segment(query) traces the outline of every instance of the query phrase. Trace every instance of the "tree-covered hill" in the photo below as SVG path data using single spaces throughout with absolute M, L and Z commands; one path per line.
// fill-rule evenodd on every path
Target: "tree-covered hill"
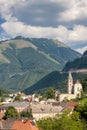
M 23 91 L 24 92 L 27 94 L 37 92 L 43 93 L 45 91 L 50 87 L 55 87 L 53 88 L 61 92 L 67 92 L 67 87 L 68 73 L 63 73 L 56 71 L 55 71 L 51 73 L 46 76 L 39 81 L 35 84 L 31 86 Z M 81 81 L 83 79 L 87 77 L 87 73 L 72 73 L 73 78 L 74 82 L 74 84 L 77 80 L 77 79 Z
M 87 69 L 87 52 L 86 50 L 81 58 L 78 58 L 73 61 L 68 61 L 63 69 L 63 71 L 75 70 L 82 69 Z

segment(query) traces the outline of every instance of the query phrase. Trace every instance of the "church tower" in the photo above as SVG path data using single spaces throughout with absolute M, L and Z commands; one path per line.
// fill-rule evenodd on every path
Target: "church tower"
M 77 96 L 75 97 L 81 98 L 82 87 L 81 83 L 77 80 L 77 81 L 74 85 L 74 94 Z
M 72 72 L 69 72 L 68 81 L 68 94 L 72 94 L 73 90 L 73 79 L 71 73 Z

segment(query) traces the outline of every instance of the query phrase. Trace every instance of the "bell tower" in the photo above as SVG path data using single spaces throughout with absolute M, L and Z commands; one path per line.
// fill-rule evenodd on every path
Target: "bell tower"
M 68 81 L 68 89 L 67 87 L 68 91 L 68 94 L 72 94 L 73 90 L 73 79 L 71 73 L 72 72 L 69 72 Z

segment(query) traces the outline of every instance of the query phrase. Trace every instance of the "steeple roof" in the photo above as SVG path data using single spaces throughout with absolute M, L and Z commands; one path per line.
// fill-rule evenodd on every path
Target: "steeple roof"
M 69 71 L 69 75 L 68 78 L 72 79 L 71 71 Z

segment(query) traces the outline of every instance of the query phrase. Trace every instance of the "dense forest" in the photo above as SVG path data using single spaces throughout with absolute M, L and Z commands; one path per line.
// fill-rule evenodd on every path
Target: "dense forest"
M 77 58 L 73 61 L 68 61 L 63 69 L 63 71 L 75 70 L 80 69 L 87 69 L 87 49 L 82 56 L 83 57 Z

